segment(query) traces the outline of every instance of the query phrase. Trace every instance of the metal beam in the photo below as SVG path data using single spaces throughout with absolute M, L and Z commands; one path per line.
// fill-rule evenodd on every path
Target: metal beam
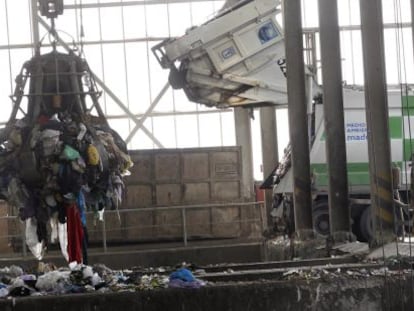
M 168 4 L 177 3 L 189 3 L 189 0 L 149 0 L 147 1 L 124 1 L 100 3 L 89 3 L 75 4 L 65 5 L 63 9 L 82 9 L 99 8 L 120 7 L 146 5 Z M 191 3 L 200 2 L 211 2 L 211 0 L 191 0 Z
M 411 27 L 411 23 L 404 22 L 402 23 L 384 23 L 383 25 L 384 29 L 405 28 L 409 28 Z M 339 30 L 342 31 L 352 31 L 361 30 L 361 26 L 359 25 L 341 25 L 343 26 L 339 26 Z M 302 29 L 304 33 L 309 32 L 319 32 L 319 28 L 313 27 L 307 27 Z
M 110 44 L 128 43 L 141 42 L 155 42 L 162 41 L 171 37 L 148 37 L 146 38 L 133 38 L 127 39 L 97 40 L 83 41 L 82 44 L 85 45 Z M 32 48 L 34 44 L 30 43 L 25 43 L 21 44 L 0 45 L 0 50 L 16 49 L 27 48 Z M 384 29 L 390 29 L 411 28 L 413 24 L 409 23 L 403 23 L 399 24 L 395 23 L 384 23 Z M 339 29 L 341 31 L 350 31 L 361 30 L 360 26 L 356 25 L 351 25 L 347 26 L 340 26 Z M 308 28 L 303 28 L 304 33 L 319 33 L 319 28 L 310 27 Z M 52 46 L 49 44 L 43 44 L 42 47 L 47 47 Z M 80 41 L 75 41 L 75 45 L 80 45 Z M 174 36 L 170 38 L 175 38 Z
M 146 38 L 137 38 L 113 40 L 103 40 L 83 41 L 82 44 L 85 45 L 90 45 L 111 44 L 134 43 L 141 42 L 157 42 L 162 41 L 169 38 L 170 37 L 148 37 Z M 34 44 L 30 43 L 25 43 L 27 44 L 18 44 L 4 45 L 0 45 L 0 50 L 16 49 L 25 48 L 32 48 Z M 48 43 L 44 44 L 42 44 L 42 47 L 51 47 L 52 45 Z M 76 46 L 80 46 L 81 42 L 77 41 L 73 41 L 73 42 Z
M 31 15 L 32 35 L 32 41 L 33 45 L 30 47 L 34 47 L 35 49 L 39 46 L 40 38 L 39 30 L 38 13 L 38 8 L 37 3 L 38 5 L 38 0 L 31 0 Z
M 164 147 L 160 141 L 143 125 L 141 125 L 139 120 L 135 117 L 125 104 L 115 95 L 103 81 L 92 72 L 92 74 L 94 78 L 100 87 L 105 91 L 107 95 L 109 95 L 128 116 L 135 124 L 140 126 L 143 131 L 159 148 L 164 148 Z
M 99 40 L 83 41 L 82 44 L 85 45 L 110 44 L 116 44 L 129 43 L 150 42 L 157 42 L 162 41 L 166 39 L 169 39 L 171 37 L 143 37 L 141 38 L 137 38 L 121 39 L 103 40 Z M 80 45 L 81 42 L 75 42 L 76 45 Z
M 199 115 L 209 114 L 228 113 L 233 113 L 233 109 L 229 108 L 226 109 L 214 110 L 183 111 L 165 112 L 153 112 L 148 115 L 148 117 L 153 117 L 151 118 L 158 117 L 178 116 Z M 125 114 L 119 114 L 115 115 L 111 115 L 105 116 L 109 120 L 116 120 L 129 118 L 129 116 Z M 144 113 L 137 113 L 139 114 L 134 114 L 134 117 L 138 119 L 142 118 L 144 115 Z M 5 121 L 0 121 L 0 126 L 4 126 L 7 122 Z
M 149 117 L 162 117 L 173 116 L 194 115 L 210 114 L 227 113 L 233 113 L 233 109 L 225 109 L 224 110 L 220 110 L 192 111 L 181 111 L 171 112 L 154 112 L 149 114 Z M 105 116 L 109 120 L 117 120 L 121 119 L 130 118 L 126 114 L 124 115 L 111 115 Z M 134 114 L 134 117 L 138 119 L 141 118 L 144 114 L 140 113 L 142 114 Z M 2 126 L 6 125 L 7 121 L 0 121 L 0 126 Z
M 388 121 L 388 108 L 386 84 L 386 80 L 385 57 L 382 16 L 382 5 L 381 0 L 362 0 L 360 4 L 362 32 L 362 39 L 364 66 L 366 117 L 367 122 L 368 144 L 370 169 L 371 191 L 371 216 L 374 227 L 373 233 L 374 235 L 371 245 L 383 244 L 391 241 L 394 237 L 394 219 L 392 187 L 390 140 Z
M 311 187 L 310 170 L 309 144 L 307 120 L 305 81 L 302 28 L 301 15 L 301 0 L 285 0 L 283 5 L 284 13 L 285 45 L 286 53 L 287 76 L 288 106 L 290 137 L 292 152 L 292 163 L 294 190 L 293 196 L 296 232 L 299 238 L 304 238 L 309 235 L 313 228 L 312 223 Z
M 159 102 L 162 97 L 166 92 L 170 86 L 171 85 L 167 82 L 161 90 L 160 92 L 154 100 L 150 105 L 147 110 L 144 114 L 139 120 L 139 121 L 134 128 L 129 134 L 125 141 L 128 144 L 133 137 L 134 137 L 136 133 L 143 125 L 146 119 L 147 119 L 154 109 Z
M 328 192 L 330 227 L 331 234 L 335 240 L 335 235 L 339 233 L 351 233 L 351 229 L 348 188 L 346 149 L 344 122 L 344 114 L 342 84 L 342 78 L 339 31 L 338 22 L 338 11 L 337 0 L 319 0 L 319 18 L 323 89 L 323 102 L 326 139 L 325 143 L 326 147 L 326 155 L 328 167 Z
M 234 111 L 231 109 L 223 109 L 217 110 L 219 109 L 215 110 L 202 110 L 186 111 L 164 112 L 153 112 L 149 114 L 149 117 L 162 117 L 171 116 L 190 115 L 212 114 L 225 113 L 230 113 Z M 110 115 L 112 116 L 107 116 L 108 119 L 123 119 L 129 117 L 126 115 Z M 141 117 L 145 114 L 142 113 L 138 114 L 134 114 L 134 117 L 139 118 L 143 118 Z
M 117 97 L 103 81 L 92 72 L 91 72 L 95 80 L 100 87 L 105 91 L 108 96 L 110 96 L 135 124 L 140 125 L 139 121 L 123 102 Z M 141 128 L 146 135 L 160 148 L 165 148 L 161 143 L 146 127 L 142 125 Z M 56 40 L 68 51 L 70 51 L 69 45 L 59 37 L 57 33 L 55 33 Z M 49 26 L 43 19 L 38 16 L 38 21 L 47 31 L 51 30 Z

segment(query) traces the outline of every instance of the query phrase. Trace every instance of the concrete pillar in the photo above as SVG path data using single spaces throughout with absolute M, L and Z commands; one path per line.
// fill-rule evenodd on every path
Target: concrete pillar
M 251 129 L 251 125 L 249 113 L 248 109 L 240 108 L 234 108 L 234 112 L 236 132 L 236 145 L 241 146 L 242 150 L 242 190 L 242 195 L 245 200 L 249 201 L 253 200 L 254 194 L 253 160 L 252 146 Z
M 364 64 L 365 94 L 367 127 L 371 185 L 371 215 L 374 226 L 374 238 L 371 245 L 382 244 L 392 240 L 394 236 L 394 220 L 390 145 L 390 141 L 388 120 L 388 107 L 386 85 L 384 40 L 383 35 L 382 6 L 381 0 L 365 0 L 360 2 L 362 37 L 363 54 Z
M 276 112 L 273 106 L 260 108 L 261 137 L 262 146 L 262 150 L 263 176 L 265 180 L 272 171 L 279 161 L 278 154 L 277 127 L 276 116 Z M 272 228 L 270 213 L 272 209 L 273 197 L 273 189 L 265 189 L 265 203 L 267 219 L 267 224 L 268 228 Z
M 330 229 L 331 235 L 341 232 L 350 232 L 351 228 L 349 204 L 348 191 L 347 168 L 346 149 L 344 125 L 343 95 L 342 90 L 342 78 L 341 63 L 337 0 L 319 0 L 319 13 L 320 35 L 323 87 L 324 120 L 326 137 L 326 155 L 328 167 L 328 174 Z
M 291 148 L 292 152 L 292 164 L 294 183 L 294 192 L 293 194 L 296 232 L 299 238 L 306 237 L 312 229 L 311 184 L 310 174 L 309 141 L 308 135 L 305 82 L 303 47 L 303 41 L 301 15 L 301 0 L 285 0 L 283 5 L 284 13 L 285 44 L 286 52 L 287 78 L 289 123 Z

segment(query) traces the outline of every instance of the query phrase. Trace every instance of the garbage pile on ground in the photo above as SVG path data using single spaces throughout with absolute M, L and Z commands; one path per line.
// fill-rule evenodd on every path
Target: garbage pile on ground
M 125 142 L 108 124 L 97 101 L 99 94 L 86 61 L 72 53 L 64 54 L 55 51 L 48 54 L 35 56 L 24 65 L 21 73 L 16 80 L 16 89 L 15 108 L 6 127 L 0 130 L 0 198 L 5 200 L 17 209 L 21 220 L 25 222 L 26 243 L 35 257 L 41 260 L 48 241 L 58 241 L 63 255 L 69 263 L 74 261 L 87 263 L 86 247 L 87 239 L 85 210 L 89 210 L 101 215 L 105 208 L 118 208 L 122 201 L 124 192 L 123 176 L 128 175 L 128 170 L 132 165 Z M 18 119 L 16 114 L 21 103 L 26 80 L 30 80 L 30 94 L 24 94 L 28 99 L 27 110 L 22 118 Z M 49 221 L 51 229 L 50 238 L 47 227 Z M 91 99 L 92 104 L 89 108 L 87 99 Z M 90 113 L 96 110 L 98 115 Z
M 411 273 L 411 269 L 400 269 L 398 270 L 390 269 L 386 266 L 378 268 L 339 268 L 333 269 L 329 265 L 325 268 L 297 269 L 298 268 L 290 269 L 283 273 L 282 279 L 287 280 L 329 280 L 337 278 L 341 278 L 346 277 L 356 279 L 364 278 L 368 278 L 374 276 L 385 276 L 400 275 L 406 273 Z
M 54 295 L 93 292 L 101 293 L 110 292 L 132 292 L 144 290 L 151 290 L 169 288 L 189 288 L 196 289 L 205 286 L 207 283 L 194 277 L 193 273 L 185 267 L 178 269 L 172 273 L 168 274 L 156 273 L 147 274 L 130 270 L 112 270 L 101 264 L 90 266 L 72 263 L 66 268 L 57 268 L 52 265 L 47 265 L 41 269 L 31 273 L 24 271 L 21 267 L 15 266 L 7 267 L 0 269 L 0 298 L 13 297 Z

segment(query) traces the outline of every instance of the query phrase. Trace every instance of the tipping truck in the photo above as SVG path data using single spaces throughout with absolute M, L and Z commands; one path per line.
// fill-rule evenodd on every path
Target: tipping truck
M 280 11 L 280 0 L 243 0 L 230 5 L 226 3 L 216 16 L 199 26 L 188 29 L 183 36 L 176 38 L 169 38 L 151 48 L 160 65 L 164 68 L 170 70 L 169 77 L 170 84 L 177 89 L 183 89 L 189 100 L 212 107 L 258 107 L 272 104 L 276 109 L 288 107 L 284 37 L 282 28 L 278 22 Z M 343 92 L 349 192 L 354 232 L 360 240 L 369 240 L 372 235 L 369 213 L 370 195 L 366 114 L 363 88 L 344 86 Z M 307 92 L 307 102 L 313 201 L 313 222 L 315 231 L 323 235 L 329 234 L 328 189 L 328 181 L 325 142 L 324 117 L 321 87 L 317 85 L 313 68 L 307 65 L 305 69 Z M 414 121 L 410 116 L 414 111 L 414 97 L 396 90 L 388 92 L 390 138 L 393 165 L 398 169 L 394 180 L 402 180 L 399 186 L 395 184 L 395 198 L 398 202 L 400 217 L 409 218 L 411 213 L 407 203 L 409 199 L 412 145 L 411 130 Z M 284 156 L 264 184 L 271 184 L 275 200 L 272 215 L 286 231 L 293 226 L 293 185 L 290 161 L 290 148 L 288 144 Z

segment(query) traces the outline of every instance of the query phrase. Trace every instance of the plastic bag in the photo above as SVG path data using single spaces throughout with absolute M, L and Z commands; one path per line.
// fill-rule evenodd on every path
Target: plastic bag
M 50 292 L 62 292 L 62 290 L 61 285 L 62 285 L 69 282 L 70 271 L 52 271 L 40 276 L 39 277 L 36 283 L 36 288 L 41 291 Z
M 39 242 L 37 232 L 37 223 L 36 219 L 32 217 L 33 218 L 30 218 L 26 219 L 26 229 L 25 231 L 26 243 L 28 247 L 36 259 L 41 260 L 42 260 L 43 256 L 44 245 L 43 242 Z
M 67 223 L 61 224 L 63 223 L 58 223 L 58 233 L 59 241 L 61 252 L 64 257 L 66 261 L 69 261 L 69 257 L 67 249 L 68 242 L 67 233 Z
M 75 160 L 80 157 L 80 156 L 79 152 L 70 146 L 66 144 L 61 155 L 61 158 L 71 161 Z
M 50 220 L 50 225 L 51 229 L 50 238 L 51 243 L 55 244 L 57 242 L 58 238 L 58 222 L 57 217 L 51 217 Z
M 88 146 L 87 150 L 88 160 L 88 164 L 91 165 L 98 165 L 100 160 L 99 152 L 95 146 L 91 144 L 91 145 Z

